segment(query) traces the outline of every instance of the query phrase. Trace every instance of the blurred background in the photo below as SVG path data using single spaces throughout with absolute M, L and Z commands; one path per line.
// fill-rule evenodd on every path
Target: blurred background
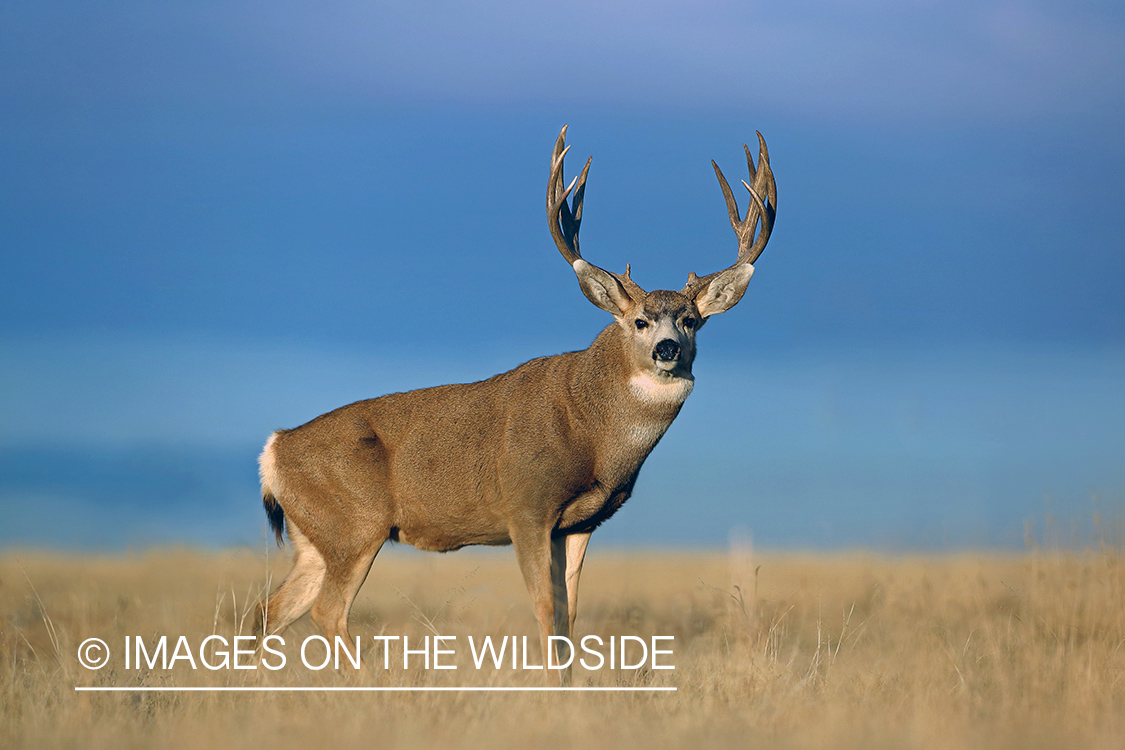
M 780 192 L 776 229 L 743 302 L 701 331 L 694 395 L 642 471 L 633 499 L 598 534 L 595 545 L 725 546 L 732 537 L 772 548 L 1017 549 L 1049 523 L 1063 542 L 1089 540 L 1125 507 L 1125 255 L 1121 227 L 1125 194 L 1125 6 L 1108 2 L 657 2 L 583 1 L 550 6 L 513 2 L 78 2 L 13 0 L 0 5 L 0 545 L 113 550 L 166 544 L 263 544 L 265 523 L 257 491 L 256 456 L 268 434 L 360 398 L 424 386 L 481 379 L 538 356 L 586 347 L 610 318 L 587 302 L 547 234 L 544 201 L 550 151 L 560 126 L 570 122 L 568 178 L 593 153 L 582 235 L 585 256 L 650 288 L 681 288 L 688 272 L 708 273 L 732 262 L 737 246 L 708 160 L 715 158 L 733 181 L 745 175 L 741 145 L 765 134 Z

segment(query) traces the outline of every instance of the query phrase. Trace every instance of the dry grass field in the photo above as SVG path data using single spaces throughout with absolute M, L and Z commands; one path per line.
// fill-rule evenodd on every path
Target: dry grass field
M 249 609 L 268 576 L 286 572 L 281 553 L 163 551 L 134 556 L 71 556 L 8 552 L 0 556 L 0 747 L 525 747 L 718 746 L 800 748 L 1122 748 L 1125 742 L 1125 558 L 1117 547 L 1071 552 L 1033 550 L 1019 555 L 878 556 L 859 554 L 794 555 L 613 553 L 592 549 L 585 568 L 578 635 L 674 635 L 674 670 L 578 670 L 576 685 L 675 686 L 676 693 L 592 693 L 325 692 L 307 693 L 75 693 L 75 685 L 162 686 L 369 686 L 544 685 L 543 672 L 472 667 L 466 637 L 535 634 L 528 600 L 510 550 L 431 555 L 387 548 L 377 561 L 353 613 L 353 632 L 367 642 L 363 667 L 309 671 L 290 647 L 282 670 L 193 670 L 182 659 L 172 670 L 123 668 L 124 636 L 186 635 L 190 643 L 249 630 Z M 436 633 L 458 637 L 457 670 L 385 669 L 369 639 L 379 634 L 419 638 Z M 92 672 L 77 663 L 78 644 L 87 637 L 101 637 L 117 652 L 105 668 Z M 289 645 L 317 632 L 305 617 L 285 637 Z

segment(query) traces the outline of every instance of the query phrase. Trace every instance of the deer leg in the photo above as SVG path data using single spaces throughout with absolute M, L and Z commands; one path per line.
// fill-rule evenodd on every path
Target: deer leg
M 553 631 L 555 612 L 555 599 L 553 595 L 552 562 L 550 529 L 521 532 L 514 530 L 511 536 L 517 559 L 531 598 L 540 633 L 541 652 L 544 668 L 547 666 L 549 637 Z
M 320 591 L 324 581 L 326 568 L 324 558 L 303 533 L 291 521 L 287 524 L 289 536 L 295 552 L 293 567 L 280 586 L 259 606 L 255 631 L 258 636 L 280 633 L 307 612 Z
M 560 682 L 565 686 L 571 683 L 573 652 L 573 627 L 576 614 L 578 581 L 590 532 L 551 538 L 551 568 L 553 611 L 552 635 L 564 636 L 572 642 L 569 648 L 565 642 L 555 641 L 554 664 L 569 664 L 560 672 Z
M 569 637 L 569 602 L 566 583 L 567 555 L 567 537 L 553 537 L 551 541 L 551 565 L 550 565 L 553 612 L 551 635 Z M 555 641 L 553 650 L 553 664 L 566 664 L 571 659 L 571 653 L 564 642 Z M 569 667 L 560 671 L 560 680 L 564 685 L 569 683 Z
M 587 546 L 592 532 L 570 534 L 566 538 L 566 567 L 565 576 L 569 618 L 566 635 L 573 640 L 574 636 L 574 624 L 577 612 L 578 585 Z
M 374 560 L 385 540 L 381 539 L 377 543 L 370 545 L 356 556 L 329 565 L 322 588 L 313 605 L 311 615 L 314 621 L 324 632 L 330 643 L 335 643 L 335 636 L 342 637 L 346 642 L 351 643 L 348 627 L 348 620 L 352 604 L 367 576 Z

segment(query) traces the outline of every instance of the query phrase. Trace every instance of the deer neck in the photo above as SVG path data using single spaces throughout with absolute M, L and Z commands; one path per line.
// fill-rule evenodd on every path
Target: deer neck
M 693 388 L 694 380 L 690 373 L 685 376 L 672 376 L 653 367 L 643 367 L 632 353 L 632 341 L 616 322 L 607 326 L 585 352 L 591 361 L 585 371 L 590 377 L 588 384 L 617 409 L 627 412 L 635 419 L 665 421 L 670 424 Z

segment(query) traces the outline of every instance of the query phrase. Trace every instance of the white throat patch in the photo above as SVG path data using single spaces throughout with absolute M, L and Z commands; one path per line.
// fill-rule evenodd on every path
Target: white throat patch
M 695 380 L 691 377 L 664 377 L 653 375 L 649 373 L 637 373 L 629 381 L 630 389 L 636 398 L 643 402 L 664 404 L 675 403 L 682 403 L 692 391 Z

